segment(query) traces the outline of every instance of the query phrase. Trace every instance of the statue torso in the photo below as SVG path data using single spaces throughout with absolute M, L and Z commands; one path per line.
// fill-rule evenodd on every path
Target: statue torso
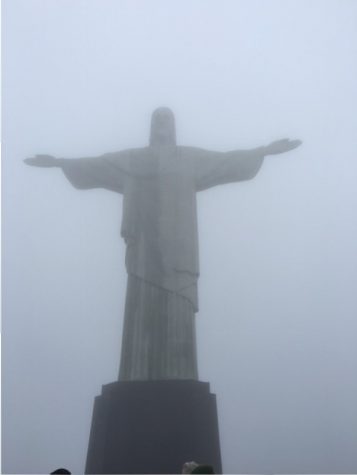
M 181 147 L 148 147 L 143 149 L 132 150 L 128 159 L 128 174 L 125 181 L 123 211 L 122 233 L 127 245 L 126 263 L 128 272 L 168 290 L 183 294 L 197 307 L 196 282 L 199 274 L 196 198 L 193 163 Z

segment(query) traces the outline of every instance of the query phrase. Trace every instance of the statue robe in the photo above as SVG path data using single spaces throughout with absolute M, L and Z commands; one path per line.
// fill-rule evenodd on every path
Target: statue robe
M 263 161 L 262 149 L 221 153 L 191 147 L 171 146 L 150 146 L 143 148 L 107 154 L 99 157 L 69 160 L 61 159 L 61 166 L 66 176 L 75 187 L 80 189 L 103 188 L 123 194 L 123 214 L 121 234 L 126 244 L 126 264 L 128 279 L 119 380 L 171 379 L 198 379 L 194 315 L 198 309 L 197 283 L 199 272 L 196 192 L 221 184 L 250 179 L 256 175 Z

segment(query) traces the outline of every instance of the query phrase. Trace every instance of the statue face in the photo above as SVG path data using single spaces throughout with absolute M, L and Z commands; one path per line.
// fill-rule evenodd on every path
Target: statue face
M 155 110 L 152 115 L 151 124 L 151 130 L 150 145 L 176 145 L 175 122 L 173 113 L 170 109 L 165 107 L 162 107 Z

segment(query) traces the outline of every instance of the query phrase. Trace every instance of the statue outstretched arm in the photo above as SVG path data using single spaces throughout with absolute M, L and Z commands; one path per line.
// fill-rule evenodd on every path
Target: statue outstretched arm
M 283 153 L 292 150 L 303 143 L 299 140 L 295 140 L 283 139 L 272 143 L 268 145 L 249 150 L 236 150 L 228 152 L 217 152 L 195 149 L 194 156 L 195 175 L 196 189 L 199 191 L 221 184 L 247 180 L 254 178 L 262 165 L 265 156 Z
M 50 168 L 51 167 L 59 167 L 60 165 L 60 159 L 56 159 L 56 158 L 50 155 L 36 155 L 36 156 L 29 158 L 24 159 L 24 161 L 27 165 L 31 166 L 40 167 Z
M 56 158 L 50 155 L 39 155 L 23 160 L 26 164 L 32 166 L 49 168 L 54 167 L 61 168 L 66 177 L 75 188 L 82 189 L 102 188 L 121 193 L 123 190 L 128 168 L 127 159 L 127 154 L 124 152 L 110 153 L 98 157 L 70 159 Z
M 264 154 L 265 156 L 270 155 L 274 155 L 284 153 L 294 149 L 298 147 L 302 144 L 301 140 L 282 139 L 282 140 L 275 141 L 264 147 Z

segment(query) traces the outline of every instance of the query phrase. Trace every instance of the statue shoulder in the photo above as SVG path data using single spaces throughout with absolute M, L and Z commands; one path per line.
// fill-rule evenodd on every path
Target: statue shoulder
M 179 146 L 177 147 L 178 153 L 179 155 L 189 160 L 193 160 L 202 155 L 203 150 L 197 147 L 187 146 Z
M 123 165 L 128 165 L 128 166 L 132 163 L 136 163 L 148 155 L 147 147 L 143 148 L 134 148 L 122 150 L 121 151 L 108 153 L 103 156 L 106 160 L 114 165 L 125 166 Z
M 136 148 L 133 148 L 126 150 L 126 152 L 130 158 L 134 160 L 137 159 L 144 158 L 148 156 L 150 152 L 150 148 L 148 147 L 140 147 Z

